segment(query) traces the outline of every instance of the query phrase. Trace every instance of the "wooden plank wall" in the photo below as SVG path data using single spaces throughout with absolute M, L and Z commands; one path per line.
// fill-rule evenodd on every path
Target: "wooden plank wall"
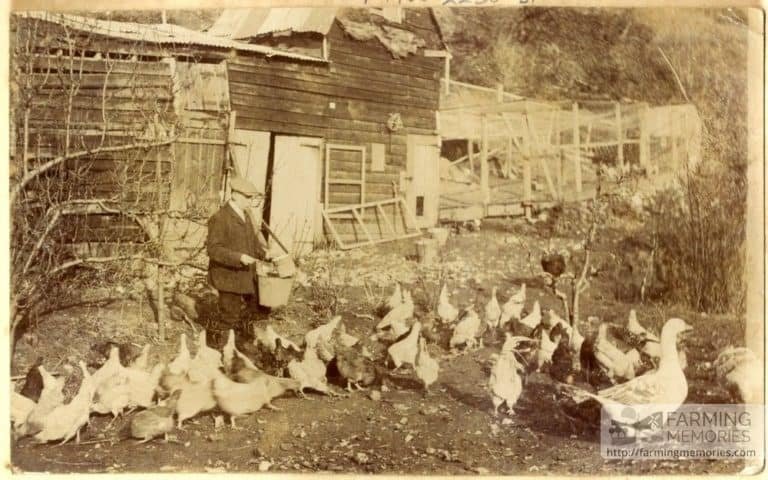
M 443 59 L 424 57 L 421 53 L 397 60 L 377 39 L 363 42 L 349 38 L 336 21 L 329 34 L 330 64 L 292 63 L 281 59 L 239 55 L 227 61 L 232 109 L 237 112 L 237 128 L 304 136 L 322 137 L 328 143 L 365 146 L 367 150 L 366 201 L 388 199 L 394 195 L 393 183 L 399 187 L 400 172 L 406 168 L 407 134 L 437 135 L 435 114 L 439 100 L 439 82 L 443 66 Z M 386 166 L 383 172 L 372 172 L 370 165 L 372 142 L 385 145 Z M 339 162 L 332 173 L 335 178 L 359 178 L 356 162 Z M 351 185 L 348 192 L 338 190 L 331 202 L 336 206 L 359 199 L 359 189 Z M 400 113 L 405 128 L 391 133 L 385 125 L 391 113 Z M 431 18 L 421 13 L 411 21 L 426 30 L 435 28 Z M 339 233 L 356 237 L 355 230 L 350 222 L 339 222 Z M 366 221 L 375 221 L 373 215 L 365 215 Z M 372 230 L 380 226 L 372 225 Z

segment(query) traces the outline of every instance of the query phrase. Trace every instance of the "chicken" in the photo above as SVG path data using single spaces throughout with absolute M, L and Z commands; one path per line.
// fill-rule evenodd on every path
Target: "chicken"
M 273 409 L 278 409 L 270 403 L 273 399 L 278 397 L 290 390 L 297 391 L 301 388 L 300 382 L 291 378 L 281 378 L 266 375 L 250 383 L 237 383 L 222 375 L 213 381 L 213 395 L 219 408 L 230 416 L 230 421 L 232 428 L 236 428 L 235 417 L 255 412 L 266 406 Z
M 27 372 L 25 379 L 25 382 L 21 390 L 20 394 L 35 402 L 39 400 L 41 392 L 43 388 L 43 380 L 38 368 L 43 364 L 43 357 L 39 356 Z
M 420 336 L 418 346 L 417 355 L 415 359 L 414 368 L 417 376 L 423 383 L 425 393 L 429 391 L 430 386 L 437 381 L 439 372 L 439 365 L 438 361 L 430 357 L 425 338 Z
M 222 350 L 222 362 L 225 373 L 231 374 L 233 370 L 233 364 L 235 357 L 235 352 L 237 349 L 235 343 L 235 333 L 233 329 L 230 329 L 228 333 L 228 339 Z
M 303 395 L 305 389 L 309 388 L 319 392 L 329 394 L 330 390 L 327 382 L 326 375 L 327 368 L 324 362 L 320 360 L 315 349 L 305 349 L 302 361 L 294 360 L 288 363 L 287 369 L 289 377 L 299 382 L 300 386 L 298 392 Z
M 129 400 L 127 406 L 129 408 L 149 408 L 152 404 L 161 377 L 165 368 L 165 364 L 158 362 L 149 373 L 142 369 L 128 368 L 124 371 L 128 379 L 129 389 Z
M 143 348 L 139 356 L 132 362 L 128 363 L 128 368 L 136 370 L 148 370 L 148 364 L 149 356 L 150 344 L 146 344 Z
M 632 308 L 629 313 L 627 325 L 627 329 L 632 333 L 644 339 L 652 340 L 656 342 L 660 342 L 659 338 L 640 325 L 639 320 L 638 322 L 636 311 Z
M 395 288 L 392 294 L 387 301 L 386 304 L 388 311 L 390 311 L 396 308 L 403 303 L 403 294 L 399 282 L 395 284 Z
M 195 356 L 189 363 L 189 367 L 187 373 L 187 377 L 191 383 L 204 383 L 209 382 L 219 374 L 219 368 L 223 365 L 222 360 L 222 354 L 218 351 L 208 346 L 206 342 L 206 332 L 204 329 L 200 331 L 198 338 L 198 349 Z
M 338 340 L 342 346 L 349 348 L 359 343 L 359 338 L 353 336 L 347 333 L 346 328 L 343 322 L 339 325 L 338 333 L 339 331 L 339 336 Z
M 638 351 L 633 349 L 626 353 L 617 348 L 610 340 L 607 335 L 608 323 L 603 323 L 599 326 L 597 337 L 594 346 L 594 354 L 596 359 L 605 369 L 609 377 L 615 381 L 618 378 L 629 380 L 635 377 L 635 370 L 640 364 L 640 356 Z
M 394 322 L 404 323 L 409 319 L 413 317 L 414 311 L 414 304 L 410 292 L 404 291 L 403 295 L 404 301 L 385 315 L 383 319 L 376 325 L 376 330 L 381 330 L 387 328 Z
M 526 285 L 523 283 L 520 289 L 507 300 L 502 307 L 502 310 L 499 322 L 499 327 L 504 328 L 510 320 L 514 319 L 516 321 L 520 320 L 524 306 Z
M 222 353 L 217 350 L 212 348 L 207 345 L 206 330 L 202 329 L 198 336 L 198 349 L 195 357 L 200 359 L 208 364 L 210 368 L 215 368 L 217 369 L 223 367 L 222 358 Z
M 177 402 L 181 394 L 181 390 L 176 390 L 166 402 L 164 405 L 158 405 L 147 409 L 138 413 L 131 418 L 130 433 L 133 438 L 142 439 L 137 443 L 145 443 L 160 435 L 164 435 L 167 441 L 169 432 L 175 428 L 174 416 Z
M 571 333 L 569 339 L 569 347 L 575 358 L 577 358 L 577 356 L 581 350 L 582 345 L 585 339 L 580 332 L 577 323 L 579 322 L 574 322 Z
M 491 369 L 488 385 L 494 409 L 494 415 L 498 415 L 498 410 L 502 405 L 506 404 L 508 411 L 512 412 L 513 407 L 517 402 L 523 390 L 523 383 L 520 375 L 524 369 L 515 356 L 515 350 L 520 342 L 530 340 L 525 337 L 516 337 L 507 332 L 505 342 L 499 354 L 492 354 L 495 363 Z
M 364 355 L 359 349 L 352 347 L 350 348 L 339 345 L 336 350 L 335 365 L 340 375 L 346 382 L 346 390 L 352 392 L 351 387 L 354 385 L 358 390 L 362 390 L 366 387 L 375 384 L 380 378 L 380 374 L 376 364 L 369 358 Z
M 745 347 L 735 347 L 731 346 L 720 352 L 713 365 L 717 379 L 731 389 L 739 400 L 746 404 L 756 403 L 760 401 L 760 395 L 763 388 L 762 377 L 762 367 L 756 355 L 749 349 Z
M 36 406 L 35 402 L 29 398 L 13 390 L 11 394 L 10 404 L 11 420 L 15 432 L 21 431 L 26 423 L 29 416 Z
M 127 365 L 131 363 L 142 353 L 136 345 L 129 343 L 122 343 L 111 341 L 104 341 L 92 345 L 91 350 L 98 358 L 96 361 L 94 366 L 102 366 L 103 361 L 107 360 L 113 347 L 117 347 L 119 350 L 119 360 L 123 365 Z
M 536 354 L 536 360 L 537 370 L 541 371 L 545 365 L 551 364 L 553 354 L 555 350 L 560 342 L 561 335 L 557 334 L 554 339 L 550 336 L 550 332 L 545 329 L 541 329 L 539 336 L 539 345 Z
M 104 414 L 111 413 L 113 418 L 110 424 L 116 419 L 131 402 L 132 387 L 127 369 L 120 364 L 118 347 L 113 347 L 108 360 L 101 369 L 94 373 L 93 378 L 98 378 L 98 383 L 94 383 L 94 393 L 91 408 L 93 412 Z M 105 370 L 105 367 L 110 367 Z
M 458 322 L 454 328 L 453 333 L 449 341 L 449 348 L 454 349 L 463 345 L 467 348 L 471 348 L 477 346 L 477 338 L 480 333 L 481 319 L 471 306 L 465 312 L 464 316 Z
M 407 364 L 414 365 L 417 353 L 418 345 L 418 339 L 420 335 L 421 325 L 420 321 L 415 321 L 411 329 L 407 336 L 398 342 L 390 346 L 387 351 L 389 357 L 392 361 L 396 369 L 398 369 L 402 366 Z
M 41 430 L 34 436 L 38 442 L 43 443 L 55 440 L 61 440 L 61 445 L 75 436 L 77 444 L 80 440 L 80 430 L 89 420 L 91 401 L 94 394 L 92 379 L 84 362 L 80 361 L 79 366 L 83 373 L 83 378 L 78 393 L 70 403 L 57 406 L 43 420 Z
M 191 356 L 187 344 L 187 338 L 185 333 L 181 333 L 179 343 L 179 351 L 177 355 L 167 366 L 161 378 L 160 386 L 167 392 L 171 393 L 182 386 L 187 380 L 187 374 L 189 370 L 191 361 Z
M 679 362 L 676 342 L 679 335 L 693 329 L 680 318 L 671 318 L 664 325 L 661 336 L 662 355 L 658 370 L 634 378 L 625 383 L 601 390 L 596 395 L 570 385 L 563 391 L 579 404 L 591 399 L 598 402 L 612 419 L 620 420 L 628 407 L 632 408 L 638 418 L 644 418 L 658 411 L 660 405 L 664 405 L 666 411 L 673 411 L 685 401 L 688 391 L 687 381 Z
M 521 335 L 530 337 L 535 329 L 540 325 L 542 318 L 541 309 L 538 300 L 536 300 L 530 313 L 518 321 L 515 326 L 515 333 Z
M 214 397 L 212 387 L 212 380 L 200 382 L 193 382 L 185 381 L 178 388 L 181 392 L 176 403 L 177 427 L 182 430 L 184 429 L 182 425 L 184 421 L 197 415 L 200 413 L 212 410 L 216 407 L 217 403 Z M 226 378 L 220 371 L 216 376 L 216 380 L 222 378 Z
M 276 347 L 274 351 L 275 362 L 279 376 L 284 376 L 288 364 L 292 361 L 301 359 L 303 356 L 302 352 L 291 347 L 283 345 L 283 341 L 281 337 L 276 340 Z
M 316 349 L 319 357 L 325 362 L 329 362 L 335 355 L 333 348 L 333 333 L 338 326 L 341 320 L 341 316 L 334 316 L 329 322 L 306 333 L 305 338 L 305 342 L 306 348 L 312 348 Z
M 485 307 L 485 321 L 490 329 L 496 329 L 499 325 L 502 312 L 496 296 L 497 287 L 492 287 L 492 293 L 491 298 Z
M 255 341 L 257 344 L 267 348 L 270 352 L 274 352 L 276 348 L 276 341 L 279 339 L 284 347 L 293 349 L 297 353 L 302 353 L 301 349 L 292 341 L 280 335 L 273 329 L 271 325 L 267 325 L 264 329 L 254 325 L 253 329 Z
M 460 312 L 457 308 L 450 303 L 446 285 L 444 284 L 441 288 L 437 310 L 438 316 L 443 323 L 453 323 L 457 319 Z
M 38 401 L 29 414 L 26 421 L 18 430 L 19 435 L 30 435 L 38 433 L 42 429 L 45 418 L 56 408 L 63 404 L 64 400 L 64 396 L 62 390 L 65 380 L 64 378 L 57 379 L 46 370 L 43 365 L 39 365 L 38 369 L 42 379 L 43 387 Z

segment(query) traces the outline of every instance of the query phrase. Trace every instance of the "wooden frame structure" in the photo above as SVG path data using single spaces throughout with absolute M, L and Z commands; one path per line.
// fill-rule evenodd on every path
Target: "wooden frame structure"
M 633 168 L 655 175 L 660 170 L 675 171 L 686 157 L 689 162 L 698 156 L 700 140 L 700 121 L 694 107 L 690 105 L 651 107 L 644 103 L 590 102 L 540 102 L 521 99 L 479 105 L 453 106 L 441 109 L 441 136 L 446 140 L 466 144 L 467 154 L 448 164 L 450 168 L 460 168 L 468 163 L 469 185 L 452 185 L 446 181 L 441 186 L 441 220 L 459 221 L 488 216 L 528 214 L 533 206 L 544 207 L 563 202 L 579 202 L 593 197 L 596 192 L 597 164 L 604 164 L 622 170 Z M 497 175 L 490 175 L 495 162 Z M 475 165 L 475 158 L 479 155 L 479 169 Z M 479 154 L 474 148 L 479 143 Z
M 338 247 L 343 250 L 382 243 L 394 240 L 419 236 L 423 233 L 417 226 L 417 221 L 408 208 L 404 198 L 396 197 L 388 200 L 377 201 L 348 206 L 327 209 L 323 209 L 322 213 L 323 219 Z M 343 239 L 332 221 L 337 218 L 348 218 L 349 214 L 354 218 L 356 226 L 362 230 L 365 240 L 357 242 L 348 242 Z M 366 209 L 373 209 L 372 215 L 376 220 L 377 225 L 384 225 L 385 229 L 374 235 L 369 228 L 370 224 L 362 220 Z M 394 207 L 393 219 L 389 218 L 385 211 L 386 206 Z M 396 228 L 398 219 L 403 221 L 403 231 Z

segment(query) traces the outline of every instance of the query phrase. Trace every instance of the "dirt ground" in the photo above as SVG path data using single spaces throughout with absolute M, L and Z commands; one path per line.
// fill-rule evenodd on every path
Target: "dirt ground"
M 440 360 L 440 379 L 425 396 L 412 370 L 388 376 L 382 398 L 372 399 L 368 392 L 353 393 L 345 399 L 309 394 L 308 401 L 289 394 L 273 402 L 281 411 L 262 410 L 237 422 L 243 429 L 234 431 L 227 426 L 215 430 L 211 414 L 202 414 L 188 422 L 185 431 L 175 431 L 168 443 L 157 440 L 141 445 L 126 437 L 130 416 L 118 420 L 107 430 L 108 416 L 95 416 L 81 434 L 81 443 L 37 445 L 31 438 L 12 442 L 12 467 L 29 472 L 242 472 L 250 471 L 418 474 L 505 474 L 738 473 L 742 462 L 707 461 L 607 461 L 600 456 L 598 434 L 571 424 L 560 412 L 553 398 L 551 384 L 543 373 L 531 376 L 513 415 L 494 416 L 486 388 L 491 356 L 500 346 L 491 342 L 481 349 L 455 357 L 438 345 L 429 345 L 433 356 Z M 365 340 L 372 333 L 375 320 L 355 315 L 372 315 L 379 300 L 390 293 L 394 279 L 413 289 L 423 312 L 426 297 L 437 294 L 437 281 L 445 277 L 455 306 L 465 307 L 472 303 L 481 311 L 495 285 L 502 303 L 524 280 L 528 286 L 527 309 L 538 299 L 544 307 L 555 308 L 563 314 L 559 301 L 541 287 L 537 253 L 547 245 L 548 236 L 519 220 L 500 220 L 483 224 L 481 231 L 450 236 L 439 266 L 420 266 L 413 259 L 414 243 L 403 242 L 342 254 L 319 252 L 303 265 L 309 276 L 306 286 L 296 287 L 291 305 L 273 314 L 275 330 L 299 342 L 307 330 L 328 320 L 322 313 L 329 300 L 320 297 L 333 291 L 340 299 L 338 309 L 349 332 Z M 157 337 L 151 309 L 126 287 L 126 291 L 98 304 L 74 306 L 40 320 L 36 335 L 22 338 L 15 353 L 12 374 L 22 375 L 38 354 L 44 355 L 46 367 L 57 372 L 59 364 L 85 356 L 91 343 L 106 339 L 143 344 Z M 743 345 L 743 324 L 733 318 L 706 316 L 671 307 L 617 301 L 613 292 L 616 279 L 601 277 L 600 268 L 582 303 L 582 318 L 591 315 L 622 322 L 631 307 L 636 309 L 642 323 L 657 331 L 668 316 L 679 315 L 695 327 L 692 340 L 685 346 L 688 356 L 689 402 L 715 403 L 725 401 L 727 393 L 712 381 L 707 365 L 725 344 Z M 193 333 L 185 322 L 171 322 L 166 341 L 153 347 L 153 361 L 172 359 L 180 332 Z M 619 234 L 601 236 L 596 265 L 609 265 Z M 573 245 L 575 238 L 555 238 L 556 246 Z M 350 285 L 331 285 L 327 279 L 328 271 L 338 282 Z

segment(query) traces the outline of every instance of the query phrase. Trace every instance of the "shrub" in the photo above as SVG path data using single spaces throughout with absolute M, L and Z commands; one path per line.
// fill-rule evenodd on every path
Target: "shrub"
M 699 311 L 716 312 L 741 312 L 744 307 L 744 284 L 742 275 L 745 258 L 746 179 L 740 169 L 707 162 L 681 176 L 679 190 L 671 189 L 659 192 L 654 198 L 651 221 L 648 225 L 657 245 L 656 264 L 658 276 L 664 284 L 669 300 L 682 302 Z

